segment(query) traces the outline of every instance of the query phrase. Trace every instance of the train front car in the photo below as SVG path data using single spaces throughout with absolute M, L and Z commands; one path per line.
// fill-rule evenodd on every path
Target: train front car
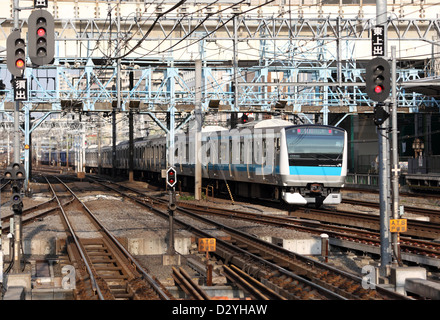
M 321 125 L 300 125 L 284 128 L 281 132 L 280 171 L 283 187 L 282 197 L 287 203 L 294 204 L 315 204 L 317 208 L 323 204 L 337 204 L 341 202 L 341 197 L 340 188 L 344 186 L 345 178 L 347 171 L 347 134 L 345 130 L 336 127 Z

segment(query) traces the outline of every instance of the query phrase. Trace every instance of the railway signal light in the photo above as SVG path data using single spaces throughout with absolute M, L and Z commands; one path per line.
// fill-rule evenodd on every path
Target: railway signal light
M 18 205 L 22 203 L 22 197 L 20 191 L 20 189 L 18 185 L 14 185 L 12 188 L 12 195 L 11 199 L 12 205 Z
M 386 111 L 385 110 L 381 104 L 378 104 L 374 109 L 374 123 L 378 126 L 382 125 L 389 117 L 390 116 L 388 112 Z
M 243 124 L 247 123 L 249 119 L 248 120 L 248 116 L 247 114 L 243 114 L 241 118 L 241 123 Z
M 22 77 L 26 66 L 25 59 L 26 59 L 25 54 L 25 42 L 21 35 L 20 30 L 15 30 L 8 36 L 7 41 L 7 67 L 11 74 L 17 77 Z
M 366 69 L 366 92 L 369 98 L 377 102 L 382 102 L 388 98 L 390 94 L 391 84 L 391 80 L 390 67 L 389 62 L 382 58 L 378 57 L 373 59 L 367 64 Z
M 13 210 L 20 213 L 23 206 L 21 191 L 22 187 L 25 177 L 25 170 L 23 165 L 19 163 L 13 163 L 12 165 L 6 168 L 4 175 L 4 179 L 11 181 L 11 186 L 12 192 L 11 201 Z
M 53 60 L 55 51 L 54 18 L 47 10 L 36 10 L 29 16 L 28 25 L 29 33 L 28 31 L 29 43 L 29 56 L 33 64 L 40 66 L 49 64 Z
M 16 213 L 21 214 L 22 212 L 23 205 L 22 196 L 21 189 L 22 191 L 22 183 L 18 181 L 13 181 L 11 186 L 12 192 L 11 201 L 14 214 Z
M 166 181 L 169 187 L 174 187 L 177 182 L 176 170 L 172 167 L 170 167 L 167 171 L 167 176 Z
M 24 180 L 25 178 L 25 170 L 23 165 L 18 163 L 15 163 L 10 166 L 6 168 L 4 175 L 4 179 L 7 180 Z

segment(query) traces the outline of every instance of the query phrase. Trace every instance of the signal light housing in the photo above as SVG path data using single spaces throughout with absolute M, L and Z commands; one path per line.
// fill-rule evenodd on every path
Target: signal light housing
M 383 108 L 383 104 L 378 104 L 374 109 L 374 122 L 376 126 L 380 126 L 381 125 L 389 118 L 390 114 Z
M 174 187 L 177 182 L 177 178 L 176 171 L 173 167 L 170 167 L 167 171 L 167 176 L 166 181 L 168 186 L 170 187 Z
M 378 57 L 369 62 L 366 67 L 366 92 L 369 98 L 374 101 L 378 102 L 382 102 L 386 100 L 390 95 L 391 83 L 391 78 L 390 67 L 389 62 L 382 58 Z
M 20 31 L 16 30 L 8 36 L 7 41 L 7 66 L 10 73 L 16 77 L 22 77 L 26 67 L 25 58 L 26 60 L 25 52 L 25 48 L 26 48 L 24 39 L 21 36 Z
M 47 10 L 35 10 L 29 17 L 28 22 L 29 52 L 29 56 L 33 64 L 40 66 L 50 64 L 54 58 L 55 48 L 54 18 Z
M 7 180 L 24 180 L 25 178 L 25 170 L 23 165 L 19 163 L 15 163 L 10 166 L 6 168 L 4 175 L 4 179 Z
M 14 190 L 12 195 L 11 197 L 11 201 L 13 205 L 17 205 L 21 203 L 22 203 L 22 198 L 20 193 L 19 190 Z

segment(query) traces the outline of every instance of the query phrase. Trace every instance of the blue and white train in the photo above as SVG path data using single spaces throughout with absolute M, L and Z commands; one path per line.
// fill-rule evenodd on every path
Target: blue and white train
M 312 204 L 319 206 L 323 204 L 337 204 L 341 202 L 340 190 L 344 185 L 347 169 L 347 134 L 345 130 L 337 127 L 322 125 L 293 125 L 287 121 L 274 119 L 251 122 L 231 130 L 216 126 L 202 128 L 201 151 L 199 157 L 202 168 L 203 186 L 210 186 L 218 192 L 228 192 L 227 188 L 235 195 L 260 199 L 283 200 L 288 203 L 301 205 Z M 194 131 L 176 133 L 174 147 L 167 146 L 167 136 L 153 136 L 135 140 L 134 145 L 134 169 L 136 174 L 148 180 L 161 180 L 161 170 L 167 168 L 171 162 L 177 171 L 178 188 L 190 188 L 194 186 L 195 164 L 195 136 Z M 123 172 L 128 169 L 128 141 L 117 145 L 117 158 L 116 167 Z M 86 150 L 86 171 L 96 171 L 98 165 L 98 149 L 94 147 Z M 102 147 L 101 152 L 101 167 L 104 171 L 112 168 L 111 147 Z M 169 154 L 167 159 L 167 149 Z

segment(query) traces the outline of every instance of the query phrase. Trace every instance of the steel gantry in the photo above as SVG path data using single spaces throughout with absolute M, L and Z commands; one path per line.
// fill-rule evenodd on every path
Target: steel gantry
M 173 1 L 166 1 L 161 9 L 146 2 L 88 1 L 80 4 L 75 1 L 55 1 L 52 7 L 57 28 L 55 61 L 52 66 L 26 69 L 27 77 L 30 81 L 30 101 L 33 111 L 62 111 L 61 100 L 82 100 L 84 111 L 112 111 L 111 103 L 116 95 L 115 85 L 117 72 L 116 57 L 122 61 L 122 98 L 121 111 L 129 111 L 129 101 L 139 100 L 140 112 L 161 112 L 184 108 L 190 109 L 194 104 L 194 58 L 201 58 L 203 62 L 203 87 L 202 107 L 206 112 L 210 100 L 219 100 L 223 111 L 269 111 L 279 99 L 287 100 L 286 111 L 295 113 L 362 112 L 360 107 L 372 105 L 363 91 L 363 77 L 365 61 L 369 60 L 370 32 L 375 23 L 374 15 L 368 16 L 369 7 L 364 5 L 361 16 L 359 9 L 343 13 L 330 10 L 331 6 L 315 6 L 315 12 L 328 10 L 328 14 L 313 15 L 296 5 L 281 13 L 278 5 L 259 7 L 248 2 L 235 6 L 225 1 L 222 6 L 189 6 L 179 7 L 162 16 L 172 5 Z M 401 58 L 416 60 L 423 58 L 437 60 L 433 52 L 438 52 L 438 39 L 440 32 L 440 19 L 425 12 L 424 18 L 413 18 L 420 10 L 401 19 L 391 12 L 387 22 L 389 44 L 399 44 Z M 438 100 L 413 93 L 407 95 L 402 85 L 398 93 L 399 107 L 410 112 L 417 112 L 419 107 L 438 107 Z M 429 71 L 425 65 L 412 66 L 408 64 L 397 70 L 397 82 L 401 84 L 425 77 Z M 11 19 L 3 19 L 0 23 L 0 42 L 5 40 L 11 27 Z M 8 111 L 12 96 L 9 84 L 5 97 L 0 103 L 0 110 Z M 0 74 L 8 85 L 9 75 L 4 64 Z M 121 34 L 116 34 L 118 12 L 121 16 Z M 134 75 L 134 87 L 128 88 L 130 72 Z M 19 22 L 26 33 L 26 17 Z M 65 17 L 67 5 L 74 6 Z M 88 14 L 83 6 L 92 8 Z M 113 42 L 120 39 L 118 48 Z M 233 105 L 236 96 L 238 109 Z

